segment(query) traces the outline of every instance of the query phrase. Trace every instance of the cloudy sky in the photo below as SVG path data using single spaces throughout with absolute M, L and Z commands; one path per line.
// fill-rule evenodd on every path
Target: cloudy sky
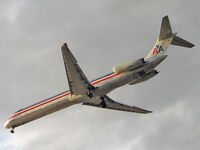
M 141 0 L 65 0 L 45 0 L 41 1 L 37 0 L 0 0 L 0 66 L 1 70 L 0 87 L 1 92 L 0 97 L 0 150 L 56 150 L 72 149 L 77 150 L 100 149 L 107 150 L 111 149 L 120 150 L 153 150 L 157 149 L 168 150 L 175 150 L 180 149 L 185 150 L 198 149 L 200 145 L 199 141 L 200 133 L 200 109 L 199 92 L 200 62 L 199 41 L 200 13 L 198 0 L 189 1 L 185 0 L 151 0 L 147 1 Z M 178 32 L 179 36 L 192 42 L 196 45 L 193 49 L 188 49 L 180 47 L 170 46 L 167 59 L 157 68 L 160 72 L 156 77 L 149 81 L 135 86 L 125 86 L 114 91 L 108 95 L 116 100 L 127 104 L 134 105 L 154 111 L 152 114 L 144 115 L 124 112 L 103 110 L 79 105 L 73 106 L 38 120 L 17 128 L 15 135 L 10 135 L 9 130 L 3 129 L 3 124 L 11 114 L 20 108 L 67 90 L 68 86 L 60 48 L 66 41 L 87 76 L 91 80 L 111 72 L 114 65 L 146 56 L 153 46 L 159 33 L 161 18 L 168 14 L 174 32 Z

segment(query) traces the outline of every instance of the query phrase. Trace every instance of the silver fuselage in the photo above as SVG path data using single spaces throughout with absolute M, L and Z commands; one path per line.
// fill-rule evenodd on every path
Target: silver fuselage
M 32 105 L 25 108 L 19 110 L 12 115 L 5 124 L 5 128 L 14 128 L 39 118 L 57 111 L 75 104 L 91 101 L 92 100 L 85 95 L 71 95 L 69 91 L 67 91 L 62 93 L 48 99 L 44 100 Z M 145 65 L 141 66 L 134 70 L 126 72 L 120 73 L 114 73 L 114 72 L 96 80 L 92 81 L 91 84 L 96 88 L 92 91 L 94 95 L 94 97 L 97 96 L 102 96 L 107 94 L 113 90 L 117 88 L 127 84 L 134 81 L 138 80 L 142 78 L 142 74 L 139 74 L 141 71 L 146 73 L 146 74 L 152 71 L 159 64 L 165 59 L 167 55 L 163 55 L 165 56 L 159 56 L 145 60 Z

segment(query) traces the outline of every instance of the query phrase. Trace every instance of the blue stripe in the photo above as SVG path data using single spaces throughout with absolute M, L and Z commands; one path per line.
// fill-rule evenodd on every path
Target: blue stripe
M 113 72 L 111 73 L 110 73 L 106 75 L 103 76 L 89 82 L 94 82 L 101 79 L 111 75 L 115 73 Z
M 70 91 L 67 91 L 63 92 L 59 94 L 56 95 L 44 100 L 40 101 L 29 106 L 23 108 L 15 112 L 14 114 L 29 108 L 44 102 L 54 98 L 65 93 L 69 92 Z
M 29 108 L 44 102 L 54 98 L 63 94 L 69 92 L 69 91 L 69 90 L 56 95 L 44 100 L 38 102 L 31 105 L 18 110 L 18 112 L 17 110 L 14 114 Z M 106 75 L 103 76 L 89 82 L 91 83 L 106 77 L 111 75 L 115 72 L 111 72 L 113 73 L 110 73 Z

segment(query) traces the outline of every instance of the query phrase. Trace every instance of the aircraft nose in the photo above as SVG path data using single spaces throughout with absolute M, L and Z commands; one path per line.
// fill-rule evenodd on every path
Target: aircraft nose
M 9 119 L 8 121 L 5 122 L 4 127 L 4 128 L 8 129 L 11 128 Z

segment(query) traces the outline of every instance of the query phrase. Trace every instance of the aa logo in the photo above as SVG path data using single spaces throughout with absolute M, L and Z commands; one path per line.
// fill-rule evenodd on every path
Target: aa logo
M 156 45 L 156 46 L 153 51 L 153 56 L 154 54 L 158 55 L 158 52 L 159 54 L 162 50 L 164 53 L 164 50 L 162 46 L 160 45 Z

